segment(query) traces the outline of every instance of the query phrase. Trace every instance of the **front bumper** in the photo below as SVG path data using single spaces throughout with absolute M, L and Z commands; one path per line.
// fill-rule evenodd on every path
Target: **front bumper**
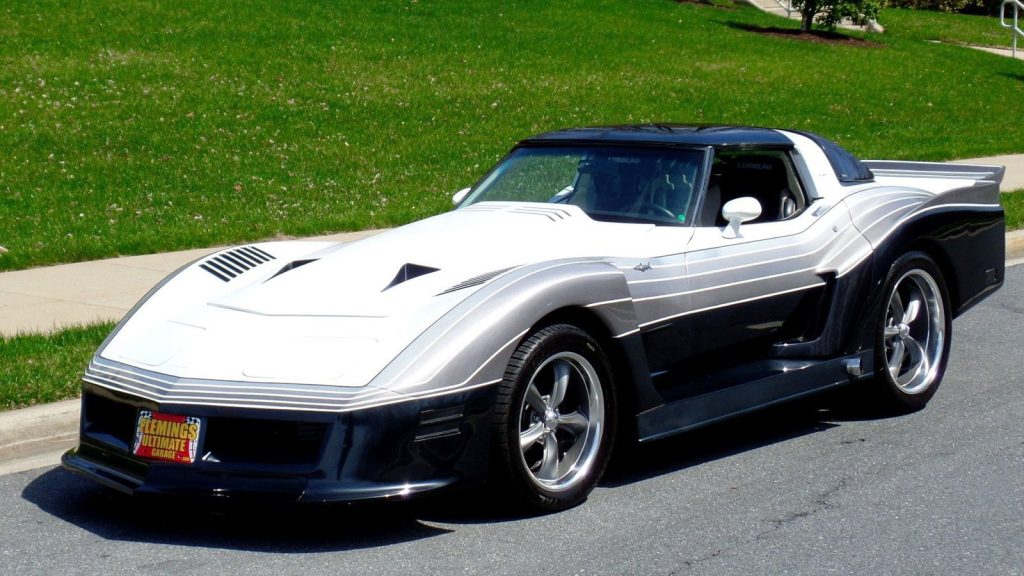
M 83 387 L 80 445 L 63 455 L 63 466 L 114 489 L 131 494 L 159 494 L 228 499 L 253 498 L 309 502 L 340 502 L 388 498 L 402 498 L 462 484 L 480 483 L 486 479 L 491 410 L 496 389 L 487 387 L 441 397 L 413 400 L 344 413 L 285 411 L 160 403 L 87 383 Z M 192 464 L 152 461 L 132 455 L 135 422 L 140 409 L 204 418 L 204 432 L 200 435 L 196 461 Z

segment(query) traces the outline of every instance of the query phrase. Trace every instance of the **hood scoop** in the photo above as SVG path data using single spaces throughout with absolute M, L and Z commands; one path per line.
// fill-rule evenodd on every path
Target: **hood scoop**
M 254 246 L 244 246 L 225 251 L 204 261 L 199 267 L 223 281 L 228 282 L 245 272 L 260 265 L 276 258 L 272 255 Z
M 394 278 L 382 291 L 386 291 L 400 284 L 418 277 L 438 271 L 440 269 L 431 267 L 409 263 L 405 263 L 399 270 Z
M 295 260 L 289 263 L 284 266 L 277 272 L 272 276 L 265 281 L 265 283 L 283 274 L 307 264 L 317 261 L 319 259 L 313 258 L 315 259 L 307 259 Z

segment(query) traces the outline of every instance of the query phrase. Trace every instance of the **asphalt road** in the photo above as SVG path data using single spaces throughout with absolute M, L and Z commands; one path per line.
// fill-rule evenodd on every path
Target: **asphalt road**
M 564 513 L 532 518 L 509 517 L 488 506 L 486 498 L 471 494 L 410 504 L 353 509 L 210 510 L 178 503 L 162 505 L 121 497 L 54 467 L 0 477 L 0 574 L 449 574 L 908 574 L 1024 574 L 1024 384 L 1019 376 L 1024 325 L 1024 265 L 1011 268 L 1003 290 L 956 321 L 951 363 L 942 386 L 926 410 L 904 417 L 883 417 L 862 406 L 850 390 L 637 448 L 632 467 L 612 472 L 584 505 Z

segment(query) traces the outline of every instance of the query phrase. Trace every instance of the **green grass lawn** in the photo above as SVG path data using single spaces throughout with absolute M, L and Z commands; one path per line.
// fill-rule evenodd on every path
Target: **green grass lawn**
M 890 9 L 883 11 L 879 18 L 887 30 L 892 29 L 901 37 L 930 41 L 1011 48 L 1012 36 L 1010 31 L 999 26 L 999 18 L 942 13 L 919 10 Z
M 758 34 L 748 28 L 797 25 L 741 5 L 720 7 L 667 0 L 531 2 L 465 1 L 290 3 L 266 2 L 131 3 L 97 0 L 93 2 L 14 1 L 0 6 L 0 247 L 0 270 L 274 237 L 396 225 L 448 209 L 450 193 L 474 181 L 518 139 L 535 132 L 574 125 L 656 121 L 749 123 L 814 130 L 836 139 L 862 156 L 933 160 L 1024 151 L 1024 122 L 1024 91 L 1023 63 L 925 40 L 984 36 L 994 19 L 891 10 L 882 15 L 888 33 L 869 37 L 872 47 L 832 46 Z
M 114 326 L 108 323 L 85 327 L 68 329 L 52 335 L 24 335 L 12 337 L 0 337 L 0 410 L 12 409 L 74 397 L 80 394 L 81 376 L 92 355 Z
M 1001 195 L 1001 203 L 1004 208 L 1007 230 L 1015 230 L 1024 227 L 1024 190 L 1018 190 L 1011 193 L 1005 193 Z

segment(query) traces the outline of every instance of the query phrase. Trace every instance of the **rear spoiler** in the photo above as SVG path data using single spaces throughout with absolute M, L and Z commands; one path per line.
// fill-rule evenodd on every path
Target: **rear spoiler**
M 1000 185 L 1005 175 L 1005 167 L 994 165 L 977 165 L 927 162 L 883 161 L 864 161 L 878 179 L 883 181 L 888 178 L 894 179 L 891 183 L 902 181 L 902 185 L 908 185 L 942 195 L 942 202 L 978 203 L 999 205 L 1000 201 Z M 918 179 L 918 182 L 906 183 L 905 179 Z
M 1002 182 L 1006 167 L 994 165 L 981 165 L 925 162 L 875 160 L 864 160 L 863 163 L 877 176 L 887 177 L 960 179 L 993 183 L 997 185 Z

